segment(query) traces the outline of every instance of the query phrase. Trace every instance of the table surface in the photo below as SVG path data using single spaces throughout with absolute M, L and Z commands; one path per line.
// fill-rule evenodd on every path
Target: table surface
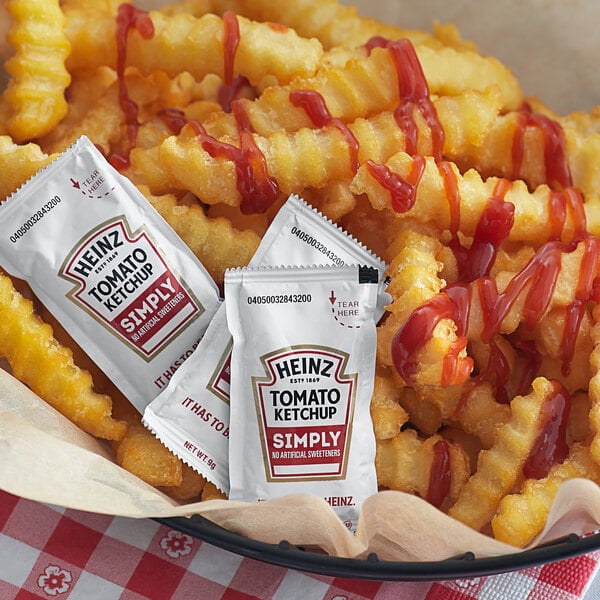
M 600 597 L 600 585 L 595 577 L 600 563 L 600 550 L 555 563 L 494 576 L 439 582 L 376 582 L 320 576 L 286 569 L 228 552 L 151 520 L 139 520 L 82 512 L 25 500 L 0 491 L 0 600 L 58 599 L 65 600 L 140 600 L 144 599 L 205 600 L 292 600 L 299 598 L 310 600 L 444 600 L 489 599 L 595 600 Z

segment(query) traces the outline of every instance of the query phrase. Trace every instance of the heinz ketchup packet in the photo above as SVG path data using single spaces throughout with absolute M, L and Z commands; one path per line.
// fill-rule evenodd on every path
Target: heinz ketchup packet
M 27 280 L 35 293 L 77 342 L 141 412 L 166 384 L 171 375 L 196 347 L 220 303 L 218 288 L 201 263 L 130 181 L 114 170 L 88 138 L 82 137 L 63 154 L 27 182 L 0 206 L 0 265 L 13 275 Z
M 355 528 L 361 503 L 377 491 L 375 465 L 375 441 L 370 414 L 370 402 L 373 390 L 376 342 L 377 271 L 370 267 L 328 267 L 251 268 L 228 270 L 225 275 L 225 293 L 228 325 L 232 335 L 230 423 L 231 441 L 229 448 L 231 500 L 258 501 L 295 493 L 312 493 L 322 497 L 330 504 L 351 530 Z
M 230 365 L 232 340 L 227 325 L 225 306 L 221 305 L 198 347 L 184 365 L 173 376 L 168 386 L 144 411 L 144 423 L 171 451 L 227 494 L 229 490 L 229 471 L 228 462 Z M 306 265 L 325 263 L 334 265 L 361 264 L 375 267 L 379 272 L 379 291 L 376 318 L 380 318 L 389 299 L 383 282 L 386 265 L 367 249 L 296 196 L 290 196 L 271 223 L 250 263 L 251 266 Z

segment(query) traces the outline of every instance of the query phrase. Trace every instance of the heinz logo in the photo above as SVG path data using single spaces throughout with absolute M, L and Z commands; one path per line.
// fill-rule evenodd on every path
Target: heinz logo
M 268 481 L 328 479 L 344 479 L 351 433 L 349 425 L 352 421 L 357 380 L 357 374 L 346 374 L 345 369 L 348 359 L 347 353 L 329 347 L 313 346 L 296 346 L 271 353 L 261 358 L 266 373 L 265 377 L 253 377 L 252 381 L 262 436 Z
M 106 233 L 99 239 L 90 245 L 88 249 L 83 254 L 72 268 L 74 272 L 86 278 L 91 274 L 93 269 L 104 259 L 116 249 L 123 246 L 124 242 L 121 237 L 121 233 L 117 228 Z
M 132 233 L 124 216 L 106 222 L 79 241 L 66 258 L 59 272 L 60 276 L 75 284 L 68 296 L 73 302 L 102 323 L 116 336 L 148 361 L 162 350 L 169 341 L 205 310 L 192 294 L 187 286 L 168 265 L 144 228 Z

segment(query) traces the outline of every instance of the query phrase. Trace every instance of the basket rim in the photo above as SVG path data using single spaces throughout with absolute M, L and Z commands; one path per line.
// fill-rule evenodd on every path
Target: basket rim
M 305 550 L 292 545 L 286 539 L 274 544 L 258 541 L 228 530 L 214 523 L 205 517 L 197 514 L 189 517 L 154 518 L 156 522 L 233 553 L 285 568 L 328 576 L 367 580 L 388 581 L 437 581 L 494 575 L 559 561 L 600 549 L 600 531 L 582 537 L 573 533 L 537 547 L 511 554 L 477 559 L 471 551 L 442 561 L 416 561 L 412 562 L 380 560 L 374 553 L 364 559 L 342 558 Z

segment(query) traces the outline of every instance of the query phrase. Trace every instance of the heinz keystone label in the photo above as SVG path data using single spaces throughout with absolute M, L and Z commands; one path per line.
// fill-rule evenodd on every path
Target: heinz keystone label
M 36 294 L 77 342 L 141 412 L 166 386 L 175 372 L 194 351 L 220 304 L 217 286 L 199 261 L 132 183 L 116 171 L 87 138 L 82 137 L 64 153 L 33 177 L 0 206 L 0 266 L 13 275 L 25 279 Z
M 157 248 L 145 227 L 133 233 L 124 215 L 101 225 L 98 230 L 85 237 L 66 259 L 58 274 L 75 285 L 69 296 L 77 305 L 102 320 L 119 339 L 126 343 L 140 356 L 150 361 L 191 320 L 204 310 L 189 290 L 184 280 L 174 273 Z
M 253 389 L 261 418 L 263 453 L 267 458 L 268 467 L 267 480 L 278 481 L 342 478 L 346 477 L 347 459 L 347 444 L 350 440 L 349 427 L 353 415 L 358 373 L 345 373 L 349 355 L 334 348 L 300 346 L 276 351 L 261 358 L 267 377 L 252 377 Z
M 230 471 L 230 500 L 258 501 L 294 493 L 312 493 L 325 498 L 351 530 L 355 527 L 361 503 L 377 491 L 375 468 L 375 441 L 370 415 L 370 405 L 374 380 L 376 341 L 377 269 L 370 267 L 285 267 L 245 268 L 226 271 L 225 290 L 227 320 L 233 339 L 231 362 L 229 467 Z

